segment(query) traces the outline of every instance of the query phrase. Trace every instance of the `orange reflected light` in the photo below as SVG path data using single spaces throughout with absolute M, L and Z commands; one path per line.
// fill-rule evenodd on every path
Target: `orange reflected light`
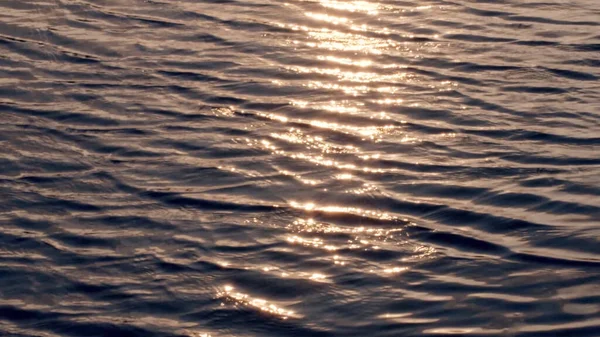
M 224 290 L 223 292 L 219 292 L 217 296 L 223 297 L 234 302 L 237 305 L 243 305 L 254 308 L 266 313 L 272 314 L 279 317 L 283 319 L 288 319 L 288 317 L 294 317 L 295 313 L 292 311 L 284 309 L 266 300 L 252 297 L 250 295 L 239 292 L 236 292 L 233 286 L 228 285 L 223 288 Z

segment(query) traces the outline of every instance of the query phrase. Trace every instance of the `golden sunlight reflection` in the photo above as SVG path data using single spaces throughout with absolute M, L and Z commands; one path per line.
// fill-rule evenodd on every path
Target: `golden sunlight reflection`
M 365 183 L 359 188 L 351 189 L 344 192 L 359 195 L 371 193 L 378 191 L 378 189 L 375 185 L 367 183 Z
M 320 2 L 323 7 L 329 8 L 342 11 L 354 12 L 358 12 L 365 13 L 369 15 L 377 15 L 379 11 L 381 5 L 374 2 L 360 1 L 349 1 L 327 0 L 321 0 Z
M 318 185 L 324 183 L 320 180 L 312 179 L 308 179 L 299 174 L 294 173 L 287 170 L 279 169 L 278 168 L 278 172 L 283 175 L 292 177 L 304 184 L 309 185 Z
M 391 268 L 387 268 L 382 271 L 386 274 L 397 274 L 405 271 L 409 269 L 406 267 L 393 267 Z
M 299 218 L 287 226 L 287 229 L 296 234 L 289 237 L 288 242 L 297 244 L 301 244 L 317 248 L 332 247 L 326 250 L 336 251 L 343 247 L 333 245 L 326 243 L 322 235 L 335 234 L 345 234 L 353 237 L 346 244 L 358 245 L 358 247 L 362 247 L 367 246 L 372 248 L 384 246 L 388 244 L 398 245 L 399 244 L 403 245 L 408 243 L 403 227 L 380 227 L 370 226 L 348 227 L 331 224 L 318 221 L 312 218 Z M 436 252 L 435 248 L 422 245 L 413 247 L 413 258 L 405 260 L 421 259 L 430 256 Z M 400 221 L 405 226 L 412 224 L 406 219 L 400 219 L 385 214 L 380 220 Z M 297 206 L 304 209 L 314 210 L 319 208 L 313 203 L 299 204 Z M 378 212 L 371 211 L 377 215 Z M 348 246 L 344 246 L 343 248 L 349 248 Z
M 395 99 L 385 98 L 387 99 L 382 99 L 371 101 L 374 103 L 376 103 L 382 105 L 401 105 L 405 102 L 404 101 L 403 99 Z
M 414 254 L 409 257 L 403 258 L 402 261 L 407 262 L 411 262 L 427 259 L 433 257 L 437 252 L 437 251 L 434 247 L 421 245 L 423 246 L 418 246 L 414 249 L 413 253 Z
M 354 52 L 369 55 L 382 55 L 384 51 L 399 47 L 398 43 L 390 39 L 384 39 L 372 37 L 367 37 L 359 34 L 342 32 L 324 28 L 321 29 L 309 31 L 308 36 L 317 42 L 308 42 L 307 45 L 309 47 L 331 51 L 337 51 Z
M 271 314 L 279 317 L 283 319 L 288 319 L 289 317 L 298 318 L 294 311 L 287 310 L 273 303 L 263 299 L 253 297 L 247 294 L 241 292 L 237 292 L 233 286 L 227 285 L 217 293 L 218 297 L 222 298 L 226 301 L 231 302 L 237 306 L 244 306 L 256 309 L 264 313 Z
M 400 128 L 399 127 L 391 124 L 385 125 L 371 125 L 363 126 L 344 124 L 313 119 L 312 120 L 296 119 L 293 122 L 301 124 L 308 125 L 325 129 L 329 129 L 335 131 L 358 135 L 367 135 L 371 136 L 388 134 Z M 263 114 L 259 113 L 258 116 L 283 123 L 287 123 L 290 119 L 284 116 L 273 114 Z M 382 112 L 375 115 L 376 119 L 383 120 L 389 119 L 386 113 Z
M 305 238 L 298 236 L 291 236 L 286 240 L 292 244 L 299 244 L 304 246 L 318 248 L 323 249 L 329 251 L 335 251 L 339 249 L 339 247 L 332 245 L 327 244 L 320 238 Z
M 310 233 L 333 234 L 341 233 L 365 236 L 369 236 L 375 238 L 381 238 L 382 240 L 393 239 L 395 234 L 399 238 L 399 233 L 404 230 L 401 228 L 389 228 L 367 227 L 363 226 L 357 227 L 344 227 L 317 221 L 311 218 L 307 219 L 300 219 L 302 218 L 296 220 L 291 224 L 288 227 L 291 231 L 299 233 Z
M 324 21 L 336 25 L 341 23 L 345 23 L 349 22 L 349 19 L 341 17 L 337 17 L 328 15 L 327 14 L 315 13 L 308 12 L 304 14 L 313 19 L 320 21 Z
M 324 155 L 327 154 L 338 154 L 349 153 L 360 154 L 360 149 L 351 145 L 343 146 L 332 144 L 325 142 L 323 138 L 304 135 L 300 130 L 291 128 L 289 132 L 284 134 L 276 133 L 271 134 L 272 140 L 265 139 L 259 140 L 254 140 L 249 138 L 245 139 L 247 146 L 267 150 L 274 154 L 327 167 L 334 167 L 341 170 L 370 173 L 383 173 L 393 171 L 397 169 L 382 169 L 342 162 Z M 317 127 L 349 133 L 359 136 L 364 140 L 368 139 L 374 142 L 378 142 L 382 141 L 385 134 L 393 132 L 396 128 L 394 125 L 384 126 L 377 126 L 359 127 L 319 121 L 312 121 L 310 124 Z M 306 145 L 307 149 L 315 149 L 320 150 L 322 154 L 303 153 L 303 152 L 283 150 L 280 145 L 274 143 L 274 140 L 282 140 L 294 144 L 302 144 Z M 367 155 L 357 155 L 357 157 L 364 161 L 379 158 L 379 154 Z M 281 174 L 290 175 L 285 169 Z
M 336 131 L 341 131 L 347 133 L 358 135 L 370 138 L 373 140 L 380 140 L 380 136 L 382 136 L 387 133 L 389 133 L 398 128 L 394 125 L 374 126 L 362 126 L 346 125 L 337 123 L 315 120 L 310 121 L 310 125 L 321 128 L 328 129 Z
M 347 263 L 346 262 L 342 260 L 342 258 L 338 255 L 334 255 L 333 258 L 334 264 L 343 266 Z
M 381 82 L 390 82 L 395 83 L 409 79 L 415 76 L 405 73 L 394 73 L 380 74 L 373 72 L 359 71 L 361 72 L 353 71 L 345 71 L 338 68 L 299 67 L 290 67 L 288 70 L 299 73 L 309 73 L 334 76 L 341 81 L 362 83 Z
M 402 237 L 402 228 L 391 228 L 355 227 L 347 228 L 318 222 L 313 219 L 299 219 L 287 228 L 299 234 L 287 236 L 287 242 L 294 245 L 299 245 L 310 248 L 320 250 L 325 253 L 329 253 L 330 260 L 334 265 L 341 266 L 351 266 L 356 267 L 363 264 L 350 256 L 344 256 L 344 252 L 350 250 L 380 250 L 390 245 L 409 245 L 408 241 Z M 372 266 L 372 268 L 365 270 L 369 273 L 383 277 L 393 277 L 409 270 L 408 266 L 397 265 L 393 266 Z M 337 234 L 344 234 L 349 235 L 352 239 L 345 240 L 336 239 Z M 322 234 L 335 234 L 329 238 L 332 240 L 337 240 L 336 244 L 328 243 L 327 237 Z M 309 280 L 324 280 L 326 277 L 312 275 Z M 415 249 L 415 253 L 419 254 L 419 250 Z M 409 262 L 408 259 L 401 262 Z
M 300 153 L 301 154 L 292 154 L 289 156 L 290 158 L 303 160 L 317 165 L 328 167 L 335 167 L 342 170 L 361 171 L 367 173 L 385 173 L 386 171 L 382 169 L 373 168 L 365 166 L 364 167 L 360 167 L 354 164 L 348 164 L 337 161 L 321 156 L 313 156 Z
M 337 206 L 333 205 L 327 206 L 319 206 L 311 202 L 299 203 L 301 202 L 292 201 L 290 204 L 291 207 L 307 211 L 314 211 L 328 213 L 344 213 L 353 214 L 365 217 L 369 217 L 378 219 L 383 220 L 394 220 L 398 218 L 385 212 L 383 212 L 355 207 Z
M 309 107 L 316 110 L 322 110 L 335 113 L 342 114 L 355 115 L 359 113 L 361 109 L 366 104 L 358 102 L 340 101 L 335 101 L 334 100 L 324 103 L 312 103 L 305 101 L 294 101 L 290 102 L 291 105 L 296 106 L 300 108 L 307 108 Z
M 190 331 L 188 330 L 182 330 L 184 331 L 180 331 L 185 335 L 183 336 L 194 337 L 217 337 L 210 334 L 201 332 Z
M 379 316 L 377 318 L 388 320 L 400 324 L 419 324 L 434 323 L 440 320 L 436 318 L 414 318 L 412 313 L 387 313 Z
M 323 153 L 354 153 L 358 151 L 357 147 L 350 145 L 341 146 L 327 142 L 320 136 L 309 136 L 299 129 L 291 128 L 285 133 L 272 133 L 271 136 L 276 139 L 281 140 L 294 144 L 304 144 L 309 149 L 319 150 Z
M 318 60 L 345 66 L 353 66 L 361 68 L 366 68 L 370 67 L 374 68 L 385 69 L 388 71 L 391 69 L 408 69 L 407 65 L 398 64 L 394 63 L 386 63 L 388 64 L 380 63 L 376 63 L 371 60 L 367 58 L 354 59 L 345 57 L 339 57 L 331 55 L 320 55 L 316 57 Z M 411 78 L 415 76 L 412 74 Z
M 291 64 L 283 66 L 290 74 L 296 74 L 293 81 L 277 80 L 274 84 L 282 86 L 302 86 L 320 94 L 316 98 L 292 99 L 288 102 L 293 108 L 295 114 L 275 113 L 255 113 L 260 117 L 282 124 L 280 129 L 258 137 L 245 139 L 248 146 L 296 161 L 330 168 L 330 177 L 323 177 L 319 168 L 319 179 L 310 179 L 304 176 L 315 173 L 310 170 L 299 173 L 288 167 L 274 167 L 279 174 L 293 178 L 303 185 L 314 186 L 314 191 L 332 179 L 343 185 L 343 193 L 365 196 L 379 194 L 377 183 L 365 183 L 363 173 L 381 173 L 396 172 L 396 168 L 378 168 L 382 154 L 365 151 L 369 144 L 387 141 L 407 143 L 421 141 L 406 131 L 405 121 L 396 121 L 391 107 L 409 105 L 402 94 L 407 84 L 420 81 L 408 68 L 405 61 L 395 63 L 393 58 L 379 56 L 404 54 L 398 60 L 418 56 L 420 45 L 392 40 L 391 29 L 378 27 L 378 23 L 374 21 L 372 26 L 363 24 L 356 18 L 365 15 L 376 16 L 382 11 L 394 11 L 392 7 L 375 2 L 355 1 L 317 0 L 323 8 L 304 12 L 306 24 L 279 23 L 281 27 L 288 28 L 305 35 L 286 42 L 299 51 L 309 48 L 317 56 L 313 64 Z M 309 197 L 302 201 L 290 198 L 289 206 L 310 216 L 324 218 L 336 214 L 356 215 L 361 223 L 372 224 L 358 227 L 323 223 L 310 218 L 296 220 L 286 228 L 289 232 L 282 237 L 288 249 L 307 250 L 320 255 L 337 268 L 357 268 L 381 277 L 394 278 L 409 270 L 410 263 L 427 257 L 435 253 L 434 247 L 416 246 L 409 241 L 404 229 L 411 222 L 381 210 L 338 204 L 322 204 Z M 253 298 L 228 287 L 224 293 L 236 302 L 282 317 L 290 317 L 294 314 L 265 300 Z M 346 252 L 398 249 L 399 245 L 412 256 L 390 263 L 378 264 L 364 261 Z M 284 270 L 274 266 L 254 266 L 261 272 L 316 282 L 331 282 L 332 277 L 319 270 L 311 271 Z M 455 85 L 448 81 L 434 84 L 436 90 L 449 90 Z M 342 135 L 350 135 L 355 139 L 348 141 Z M 376 226 L 385 221 L 389 227 Z
M 360 67 L 362 68 L 371 66 L 373 63 L 372 61 L 367 59 L 355 60 L 349 58 L 345 58 L 332 56 L 325 56 L 321 55 L 317 57 L 318 60 L 341 64 L 341 65 L 354 66 Z
M 328 276 L 320 272 L 312 271 L 302 271 L 285 269 L 276 265 L 262 265 L 248 264 L 243 261 L 228 262 L 220 261 L 215 261 L 219 266 L 233 270 L 252 270 L 270 274 L 278 277 L 300 279 L 316 282 L 325 283 L 330 282 Z M 294 245 L 320 249 L 327 253 L 336 251 L 338 247 L 333 245 L 325 244 L 323 240 L 318 238 L 304 238 L 297 236 L 288 236 L 287 242 Z M 243 298 L 250 299 L 249 295 L 245 297 L 240 292 L 233 292 L 233 287 L 228 285 L 223 292 L 219 292 L 219 296 L 230 299 L 241 299 Z
M 258 113 L 256 114 L 260 117 L 267 118 L 267 119 L 279 121 L 284 123 L 288 122 L 289 119 L 285 116 L 269 113 L 271 114 L 262 113 Z
M 311 81 L 307 84 L 304 85 L 310 88 L 321 89 L 343 92 L 348 95 L 355 96 L 372 92 L 386 94 L 396 94 L 399 88 L 390 86 L 386 86 L 372 87 L 365 85 L 346 85 L 335 83 L 330 83 L 319 81 Z
M 326 279 L 326 276 L 322 274 L 318 273 L 313 273 L 310 278 L 312 280 L 318 281 L 322 281 L 322 280 Z

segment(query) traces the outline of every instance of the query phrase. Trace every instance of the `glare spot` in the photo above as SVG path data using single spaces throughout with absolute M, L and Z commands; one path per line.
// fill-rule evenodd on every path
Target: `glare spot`
M 235 305 L 241 305 L 256 309 L 262 312 L 274 315 L 279 317 L 283 319 L 287 319 L 290 317 L 297 317 L 293 311 L 287 310 L 273 303 L 264 299 L 254 298 L 247 294 L 240 292 L 235 291 L 234 287 L 230 286 L 225 286 L 224 291 L 217 294 L 220 297 L 222 297 L 230 301 Z

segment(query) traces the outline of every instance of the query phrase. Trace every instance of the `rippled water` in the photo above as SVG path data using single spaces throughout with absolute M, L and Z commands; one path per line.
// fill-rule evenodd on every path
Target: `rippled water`
M 0 10 L 0 336 L 374 336 L 600 336 L 600 3 L 596 0 L 411 1 L 257 0 L 2 0 Z

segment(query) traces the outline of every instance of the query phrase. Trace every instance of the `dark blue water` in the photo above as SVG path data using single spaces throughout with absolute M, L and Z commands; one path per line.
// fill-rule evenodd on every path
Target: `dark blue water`
M 103 336 L 167 337 L 332 336 L 600 336 L 600 2 L 596 0 L 411 1 L 257 0 L 0 0 L 0 336 L 72 337 Z

